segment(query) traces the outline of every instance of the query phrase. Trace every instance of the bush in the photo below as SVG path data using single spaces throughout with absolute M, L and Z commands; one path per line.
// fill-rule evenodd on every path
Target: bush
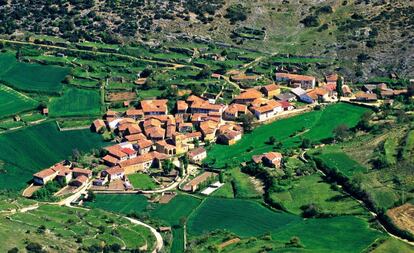
M 310 15 L 310 16 L 305 17 L 304 19 L 300 21 L 305 27 L 318 27 L 320 24 L 319 19 L 315 16 Z
M 229 6 L 226 11 L 227 11 L 226 15 L 224 17 L 230 20 L 232 24 L 238 21 L 243 21 L 247 19 L 247 13 L 248 11 L 246 7 L 245 7 L 241 4 L 236 4 Z

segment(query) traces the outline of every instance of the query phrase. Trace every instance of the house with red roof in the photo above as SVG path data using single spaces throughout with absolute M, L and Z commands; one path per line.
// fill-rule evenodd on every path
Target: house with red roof
M 261 98 L 252 102 L 252 105 L 250 109 L 254 115 L 255 115 L 258 120 L 266 120 L 274 116 L 278 113 L 283 111 L 282 105 L 280 103 L 273 99 L 269 100 Z
M 280 168 L 281 166 L 282 159 L 283 157 L 281 153 L 277 152 L 270 152 L 260 155 L 256 155 L 252 157 L 253 161 L 258 164 L 261 163 L 266 166 L 273 168 Z

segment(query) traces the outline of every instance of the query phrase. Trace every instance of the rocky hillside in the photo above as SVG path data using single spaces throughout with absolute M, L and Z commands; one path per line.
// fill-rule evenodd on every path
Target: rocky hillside
M 125 42 L 129 40 L 159 41 L 181 37 L 191 38 L 198 37 L 274 53 L 283 53 L 321 56 L 338 59 L 343 67 L 342 72 L 347 75 L 362 79 L 372 76 L 387 76 L 393 72 L 403 78 L 414 75 L 414 29 L 414 1 L 394 0 L 263 0 L 256 1 L 244 0 L 176 0 L 172 1 L 154 0 L 109 1 L 87 0 L 50 0 L 46 6 L 43 1 L 18 0 L 0 0 L 0 34 L 16 35 L 29 32 L 40 34 L 57 35 L 73 41 L 84 39 L 89 40 L 98 40 L 108 43 Z

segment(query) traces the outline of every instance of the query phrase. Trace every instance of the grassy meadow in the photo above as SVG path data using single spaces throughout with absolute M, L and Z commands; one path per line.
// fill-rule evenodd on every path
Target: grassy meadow
M 100 136 L 92 133 L 88 130 L 80 130 L 59 132 L 54 121 L 3 134 L 0 135 L 0 164 L 2 172 L 0 175 L 0 188 L 5 189 L 19 190 L 24 187 L 28 181 L 32 178 L 32 174 L 55 163 L 68 158 L 72 155 L 73 150 L 88 151 L 94 148 L 98 148 L 104 144 Z
M 157 188 L 157 184 L 154 181 L 148 174 L 140 173 L 135 173 L 137 174 L 132 174 L 127 176 L 130 182 L 134 188 L 139 189 L 145 190 L 149 190 Z
M 31 92 L 56 93 L 62 91 L 63 86 L 62 81 L 69 73 L 69 69 L 67 68 L 56 66 L 35 64 L 31 64 L 17 61 L 15 55 L 10 53 L 0 53 L 0 80 L 17 89 Z
M 98 90 L 86 90 L 74 88 L 67 88 L 61 97 L 55 97 L 51 99 L 50 106 L 50 116 L 59 116 L 63 117 L 72 116 L 90 116 L 99 115 L 101 112 L 101 99 L 100 94 Z
M 271 194 L 271 198 L 277 202 L 282 204 L 288 211 L 298 215 L 302 213 L 301 207 L 310 204 L 314 204 L 319 207 L 321 212 L 339 215 L 353 215 L 364 214 L 366 212 L 359 203 L 350 197 L 332 189 L 330 184 L 324 182 L 318 173 L 308 176 L 304 176 L 294 181 L 287 191 L 275 192 Z
M 7 116 L 14 115 L 20 112 L 30 110 L 36 108 L 38 103 L 37 101 L 22 94 L 4 85 L 0 85 L 0 119 Z
M 221 167 L 227 164 L 238 164 L 241 162 L 250 160 L 253 155 L 264 153 L 272 150 L 273 146 L 265 143 L 273 135 L 277 140 L 282 142 L 284 147 L 297 147 L 301 144 L 301 140 L 306 138 L 316 142 L 333 137 L 332 131 L 340 124 L 345 124 L 349 127 L 355 126 L 361 117 L 368 109 L 353 105 L 342 103 L 338 104 L 330 105 L 325 108 L 326 109 L 314 111 L 289 118 L 276 121 L 269 124 L 260 126 L 256 128 L 250 133 L 244 135 L 241 140 L 232 146 L 222 145 L 214 145 L 208 152 L 208 161 L 215 161 L 214 166 Z

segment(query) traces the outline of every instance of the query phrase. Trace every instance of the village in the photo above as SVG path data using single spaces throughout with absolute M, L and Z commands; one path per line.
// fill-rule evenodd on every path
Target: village
M 99 162 L 105 167 L 95 175 L 87 168 L 77 168 L 69 161 L 64 161 L 38 172 L 33 175 L 33 183 L 30 187 L 37 189 L 53 181 L 61 182 L 64 187 L 58 193 L 74 193 L 90 191 L 101 193 L 107 192 L 118 193 L 161 193 L 161 198 L 171 199 L 174 195 L 173 191 L 177 188 L 190 193 L 199 192 L 207 196 L 223 185 L 220 171 L 210 169 L 202 162 L 207 156 L 206 146 L 216 143 L 223 145 L 232 145 L 241 139 L 245 130 L 242 122 L 250 121 L 249 125 L 265 123 L 313 109 L 318 104 L 342 101 L 370 106 L 393 103 L 391 99 L 408 91 L 388 89 L 386 84 L 366 84 L 358 91 L 352 91 L 350 87 L 344 83 L 344 79 L 336 74 L 327 75 L 324 81 L 318 82 L 315 77 L 288 73 L 275 73 L 276 82 L 253 88 L 243 89 L 230 104 L 217 104 L 214 99 L 189 94 L 186 100 L 177 100 L 172 113 L 169 112 L 167 99 L 141 100 L 138 107 L 130 106 L 130 101 L 124 101 L 124 111 L 108 110 L 102 119 L 95 119 L 90 129 L 98 134 L 111 134 L 114 138 L 112 145 L 106 146 Z M 283 170 L 283 155 L 279 152 L 268 152 L 250 157 L 254 163 L 261 164 L 271 170 Z M 141 189 L 134 187 L 129 178 L 138 174 L 146 175 L 158 186 L 150 189 Z M 255 77 L 246 76 L 234 70 L 229 79 L 238 83 L 256 81 Z M 222 78 L 217 74 L 212 74 L 216 78 Z

